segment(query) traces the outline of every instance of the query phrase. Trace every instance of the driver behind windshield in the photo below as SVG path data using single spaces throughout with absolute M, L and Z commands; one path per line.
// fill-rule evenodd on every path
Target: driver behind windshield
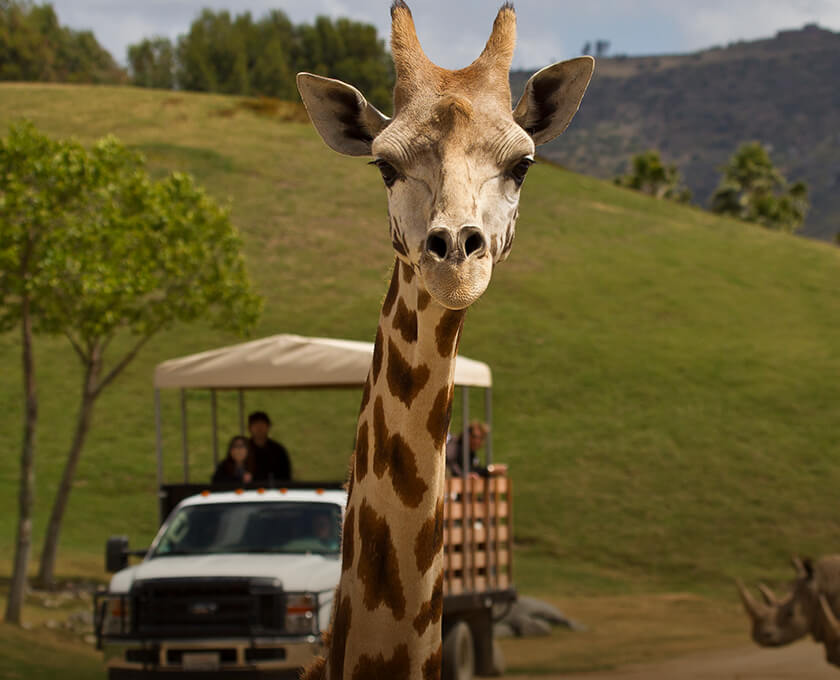
M 335 523 L 329 514 L 324 512 L 319 512 L 314 514 L 312 521 L 312 534 L 323 546 L 327 551 L 336 551 L 339 546 L 338 536 L 335 530 Z

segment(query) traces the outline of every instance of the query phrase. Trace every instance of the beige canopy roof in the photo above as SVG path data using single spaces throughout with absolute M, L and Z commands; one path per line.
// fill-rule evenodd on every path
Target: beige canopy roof
M 232 389 L 330 387 L 355 387 L 364 385 L 372 359 L 373 343 L 325 338 L 314 338 L 282 334 L 253 341 L 207 351 L 163 362 L 156 367 L 154 377 L 155 388 L 199 388 Z M 491 369 L 484 363 L 458 356 L 456 360 L 455 383 L 463 386 L 490 387 L 492 383 Z

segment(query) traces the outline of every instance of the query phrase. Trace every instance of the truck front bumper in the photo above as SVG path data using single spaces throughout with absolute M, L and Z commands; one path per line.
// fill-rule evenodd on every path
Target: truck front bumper
M 317 636 L 293 637 L 147 640 L 103 638 L 102 647 L 110 680 L 176 676 L 180 680 L 191 678 L 205 678 L 215 673 L 224 674 L 224 678 L 274 679 L 297 678 L 301 668 L 309 664 L 315 656 L 322 652 L 322 644 Z

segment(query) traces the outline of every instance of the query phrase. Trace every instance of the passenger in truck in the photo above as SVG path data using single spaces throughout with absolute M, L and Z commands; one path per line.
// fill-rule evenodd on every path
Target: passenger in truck
M 254 457 L 247 438 L 237 435 L 230 440 L 225 459 L 220 462 L 216 469 L 212 478 L 212 483 L 236 483 L 249 484 L 254 480 Z
M 255 467 L 255 480 L 262 482 L 275 483 L 292 480 L 292 469 L 287 450 L 282 444 L 270 438 L 269 434 L 272 423 L 267 413 L 260 411 L 255 411 L 248 416 L 248 425 L 250 436 L 249 442 L 254 455 Z

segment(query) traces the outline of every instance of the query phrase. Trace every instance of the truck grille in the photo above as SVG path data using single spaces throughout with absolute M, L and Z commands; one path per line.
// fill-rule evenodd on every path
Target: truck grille
M 282 633 L 285 616 L 285 599 L 281 590 L 275 586 L 272 580 L 231 578 L 225 579 L 157 579 L 140 582 L 132 589 L 132 600 L 134 604 L 134 625 L 137 633 L 147 637 L 173 637 L 247 635 L 257 635 L 267 633 Z

